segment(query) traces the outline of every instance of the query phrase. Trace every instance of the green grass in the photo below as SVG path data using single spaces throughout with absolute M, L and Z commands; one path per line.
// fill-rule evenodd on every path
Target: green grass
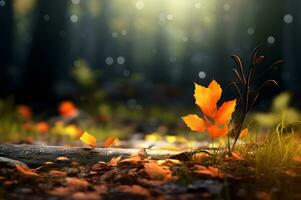
M 301 139 L 299 134 L 295 133 L 293 129 L 286 128 L 283 120 L 281 124 L 279 124 L 273 132 L 267 133 L 263 141 L 257 141 L 257 135 L 255 140 L 252 145 L 250 143 L 241 146 L 240 151 L 246 155 L 246 159 L 252 164 L 250 165 L 254 167 L 254 172 L 257 177 L 264 177 L 270 180 L 277 178 L 276 176 L 281 172 L 285 170 L 290 167 L 294 167 L 294 163 L 293 158 L 301 155 L 301 144 L 300 146 Z

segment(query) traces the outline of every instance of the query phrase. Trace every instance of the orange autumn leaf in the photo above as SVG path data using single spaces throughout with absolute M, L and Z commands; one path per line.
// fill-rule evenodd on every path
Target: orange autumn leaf
M 196 169 L 195 168 L 195 172 L 199 174 L 208 175 L 212 177 L 222 177 L 223 175 L 220 169 L 216 168 L 217 167 L 208 166 L 208 167 L 201 165 L 195 165 Z
M 104 145 L 104 147 L 107 148 L 111 147 L 114 143 L 116 138 L 114 137 L 109 137 L 105 140 Z
M 32 109 L 28 106 L 24 105 L 20 105 L 17 107 L 17 111 L 20 116 L 25 119 L 28 119 L 32 117 Z
M 232 115 L 233 111 L 234 112 L 236 104 L 236 99 L 229 101 L 223 103 L 221 107 L 218 110 L 214 117 L 216 124 L 228 124 L 231 119 Z
M 214 80 L 209 84 L 208 88 L 205 87 L 197 84 L 195 82 L 195 94 L 194 92 L 195 101 L 196 105 L 198 105 L 202 111 L 202 112 L 208 116 L 213 117 L 216 111 L 217 105 L 216 105 L 221 96 L 222 92 L 222 90 L 219 84 Z
M 199 132 L 207 131 L 211 137 L 215 138 L 216 137 L 221 137 L 227 135 L 228 131 L 228 125 L 231 120 L 233 112 L 235 111 L 236 99 L 225 102 L 218 108 L 217 103 L 221 99 L 222 90 L 219 84 L 214 80 L 206 87 L 202 86 L 195 83 L 195 90 L 194 94 L 196 106 L 197 104 L 203 113 L 203 117 L 200 117 L 195 114 L 190 114 L 186 116 L 182 117 L 182 118 L 185 123 L 191 130 Z
M 117 166 L 117 165 L 120 161 L 121 160 L 121 156 L 117 156 L 119 157 L 115 157 L 110 160 L 107 164 L 109 166 L 113 167 Z
M 96 146 L 96 138 L 92 135 L 85 131 L 81 136 L 80 139 L 82 142 L 88 145 L 93 148 L 97 147 Z
M 142 162 L 142 159 L 140 155 L 138 154 L 134 154 L 132 155 L 128 158 L 125 159 L 119 162 L 124 163 L 130 163 L 135 165 L 139 163 L 140 162 Z
M 58 109 L 61 116 L 66 117 L 74 117 L 78 114 L 78 110 L 76 106 L 72 103 L 74 102 L 68 101 L 65 101 L 61 102 Z
M 242 138 L 246 137 L 248 134 L 248 128 L 243 129 L 240 133 L 239 136 L 241 138 Z
M 78 187 L 83 188 L 85 188 L 89 186 L 89 184 L 86 180 L 73 177 L 67 177 L 66 180 L 67 184 L 70 186 Z
M 189 115 L 188 115 L 184 117 L 182 117 L 183 120 L 186 124 L 191 130 L 201 132 L 205 131 L 206 127 L 205 128 L 205 123 L 203 119 L 199 117 L 195 114 L 191 114 Z
M 228 127 L 224 127 L 213 125 L 209 127 L 208 128 L 208 132 L 210 136 L 214 138 L 219 137 L 221 137 L 227 135 L 228 131 Z
M 150 177 L 150 178 L 158 180 L 166 180 L 171 178 L 171 176 L 172 172 L 168 169 L 170 168 L 165 166 L 160 166 L 160 165 L 154 162 L 150 163 L 146 163 L 144 164 L 144 168 L 146 172 Z
M 42 177 L 42 176 L 32 170 L 25 166 L 20 165 L 16 165 L 16 169 L 24 176 L 32 178 L 37 178 Z
M 47 122 L 43 121 L 39 122 L 36 124 L 36 130 L 40 133 L 47 133 L 49 130 L 49 126 Z

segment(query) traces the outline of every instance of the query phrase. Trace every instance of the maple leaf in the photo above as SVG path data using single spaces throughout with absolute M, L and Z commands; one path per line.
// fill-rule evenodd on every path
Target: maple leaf
M 203 117 L 199 117 L 198 115 L 194 114 L 190 114 L 186 116 L 182 117 L 182 118 L 185 123 L 190 129 L 194 131 L 201 132 L 207 131 L 212 138 L 221 137 L 227 135 L 228 131 L 228 125 L 231 120 L 233 112 L 235 111 L 236 99 L 225 102 L 218 108 L 217 104 L 220 99 L 222 94 L 222 90 L 219 84 L 214 80 L 212 80 L 208 87 L 201 86 L 195 83 L 195 90 L 194 92 L 195 102 L 203 113 Z
M 96 138 L 92 135 L 89 133 L 85 131 L 84 131 L 80 138 L 81 141 L 86 144 L 93 148 L 97 147 L 96 146 Z

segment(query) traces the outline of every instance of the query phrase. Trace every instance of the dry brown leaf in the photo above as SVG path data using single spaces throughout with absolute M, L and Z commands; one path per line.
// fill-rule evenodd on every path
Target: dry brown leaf
M 197 162 L 202 162 L 208 158 L 209 158 L 209 155 L 208 154 L 203 152 L 198 152 L 200 153 L 196 153 L 192 155 L 192 161 Z
M 121 159 L 121 156 L 117 156 L 119 157 L 115 157 L 110 160 L 107 164 L 107 166 L 109 166 L 113 167 L 117 166 Z
M 71 194 L 72 193 L 73 193 L 74 188 L 66 187 L 57 187 L 47 193 L 51 194 L 49 195 L 60 196 L 67 196 Z
M 67 161 L 71 160 L 67 157 L 61 156 L 59 157 L 57 157 L 56 160 L 61 161 Z
M 89 186 L 89 184 L 86 180 L 74 177 L 67 177 L 66 180 L 67 184 L 70 186 L 80 187 L 85 188 Z
M 135 154 L 133 155 L 132 155 L 128 158 L 121 161 L 119 162 L 122 163 L 130 163 L 135 165 L 142 161 L 141 156 L 139 154 Z
M 223 175 L 220 169 L 216 168 L 217 167 L 208 166 L 208 167 L 201 165 L 195 165 L 196 169 L 195 172 L 199 174 L 208 175 L 212 177 L 219 177 L 219 178 L 223 177 Z
M 118 192 L 127 193 L 131 193 L 135 195 L 144 196 L 150 196 L 150 194 L 148 190 L 138 185 L 120 185 L 115 188 Z
M 79 200 L 98 200 L 102 199 L 100 195 L 96 192 L 76 192 L 72 194 L 72 198 L 70 199 Z
M 164 160 L 159 160 L 156 162 L 160 165 L 165 165 L 170 166 L 176 165 L 180 165 L 184 164 L 180 161 L 176 159 L 166 159 Z
M 171 178 L 172 177 L 172 173 L 169 169 L 169 167 L 164 166 L 160 166 L 160 165 L 154 162 L 150 162 L 152 163 L 145 163 L 144 166 L 146 172 L 150 177 L 150 178 L 158 180 L 166 180 Z
M 26 167 L 21 165 L 16 165 L 16 169 L 24 176 L 34 178 L 38 178 L 42 177 L 41 175 Z
M 63 177 L 67 176 L 67 173 L 63 171 L 57 170 L 51 170 L 47 173 L 52 177 Z

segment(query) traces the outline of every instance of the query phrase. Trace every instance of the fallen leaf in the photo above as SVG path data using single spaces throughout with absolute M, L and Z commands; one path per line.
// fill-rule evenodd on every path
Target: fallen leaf
M 109 137 L 105 140 L 104 145 L 104 147 L 107 148 L 111 147 L 114 143 L 116 138 L 114 137 Z
M 208 160 L 209 155 L 207 153 L 199 152 L 201 153 L 197 153 L 193 154 L 191 160 L 195 162 L 202 162 L 206 160 L 207 158 Z
M 92 135 L 85 131 L 81 136 L 80 139 L 82 142 L 88 145 L 93 148 L 97 147 L 96 146 L 96 138 Z
M 85 180 L 73 177 L 68 177 L 67 176 L 66 181 L 69 186 L 73 186 L 78 187 L 85 188 L 89 186 L 89 183 Z
M 150 196 L 150 195 L 149 191 L 145 188 L 142 187 L 138 185 L 119 185 L 121 186 L 117 186 L 114 190 L 116 190 L 118 192 L 127 193 L 131 193 L 135 195 L 142 196 Z
M 52 177 L 66 177 L 67 175 L 67 173 L 63 171 L 57 170 L 51 170 L 47 173 Z
M 119 162 L 124 163 L 130 163 L 135 165 L 142 161 L 142 159 L 140 155 L 139 154 L 135 154 L 133 155 L 132 155 L 128 158 L 124 159 L 121 161 Z
M 160 180 L 166 180 L 171 178 L 172 173 L 169 169 L 169 167 L 163 166 L 160 165 L 154 162 L 150 162 L 152 163 L 146 163 L 144 164 L 144 168 L 146 172 L 150 177 L 151 179 Z
M 56 160 L 61 161 L 70 161 L 70 159 L 68 157 L 60 156 L 61 157 L 57 157 Z
M 21 165 L 16 165 L 16 169 L 24 176 L 34 178 L 38 178 L 42 177 L 41 175 L 26 167 Z
M 175 165 L 180 165 L 184 164 L 180 161 L 176 159 L 166 159 L 164 160 L 159 160 L 156 162 L 160 165 L 166 165 L 170 166 Z
M 113 167 L 117 166 L 121 159 L 121 156 L 119 156 L 117 157 L 115 159 L 115 157 L 110 160 L 107 164 L 107 166 L 109 166 Z
M 72 194 L 71 199 L 78 200 L 97 200 L 102 199 L 100 195 L 96 192 L 76 192 Z
M 196 169 L 195 170 L 196 173 L 201 174 L 208 175 L 212 177 L 217 177 L 221 178 L 223 176 L 221 170 L 215 167 L 209 166 L 208 167 L 201 165 L 195 165 Z

